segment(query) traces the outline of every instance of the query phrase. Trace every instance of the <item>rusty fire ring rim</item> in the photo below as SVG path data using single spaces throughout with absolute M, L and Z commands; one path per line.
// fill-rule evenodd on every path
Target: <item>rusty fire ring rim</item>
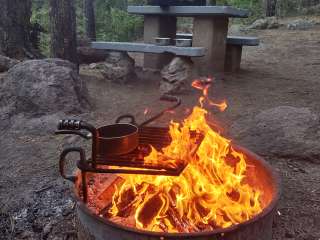
M 245 155 L 253 158 L 259 161 L 267 170 L 270 174 L 270 178 L 273 180 L 275 188 L 275 193 L 273 198 L 269 205 L 261 212 L 252 218 L 244 222 L 231 226 L 227 228 L 220 228 L 210 231 L 206 231 L 187 233 L 165 233 L 148 231 L 135 228 L 115 223 L 92 212 L 83 202 L 78 196 L 75 191 L 76 188 L 74 188 L 73 194 L 79 208 L 91 217 L 98 221 L 121 230 L 134 233 L 139 234 L 156 237 L 167 237 L 171 238 L 173 237 L 178 238 L 195 237 L 199 237 L 213 235 L 221 234 L 222 235 L 231 232 L 235 231 L 243 227 L 251 224 L 258 221 L 266 216 L 276 209 L 282 192 L 280 175 L 273 169 L 269 163 L 260 156 L 256 154 L 245 148 L 238 145 L 232 144 L 232 147 Z

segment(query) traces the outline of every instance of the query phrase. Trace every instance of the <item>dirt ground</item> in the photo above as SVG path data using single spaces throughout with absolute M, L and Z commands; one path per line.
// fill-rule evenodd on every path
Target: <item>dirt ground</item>
M 0 239 L 76 239 L 73 217 L 74 204 L 70 196 L 69 185 L 62 180 L 58 172 L 58 155 L 62 147 L 68 144 L 84 144 L 71 138 L 64 139 L 47 133 L 35 134 L 28 131 L 9 129 L 2 133 L 0 155 Z M 249 32 L 260 37 L 261 43 L 259 47 L 244 48 L 242 70 L 235 74 L 226 74 L 223 79 L 217 80 L 211 90 L 210 95 L 215 99 L 227 99 L 229 107 L 224 113 L 217 113 L 217 118 L 228 135 L 227 129 L 236 121 L 245 117 L 254 116 L 263 110 L 279 106 L 309 107 L 315 114 L 320 114 L 320 26 L 316 26 L 309 31 L 291 31 L 284 29 L 268 30 Z M 303 161 L 266 156 L 266 158 L 280 174 L 282 179 L 282 195 L 274 225 L 274 240 L 286 239 L 309 240 L 320 240 L 320 168 L 317 164 Z M 99 74 L 93 73 L 84 68 L 81 72 L 82 77 L 86 79 L 95 110 L 80 117 L 98 125 L 112 123 L 117 116 L 126 113 L 133 113 L 140 122 L 144 119 L 143 112 L 147 107 L 153 114 L 166 105 L 158 101 L 159 74 L 139 71 L 140 79 L 126 85 L 119 85 L 105 81 Z M 190 89 L 180 96 L 183 100 L 183 106 L 174 114 L 169 114 L 156 124 L 165 125 L 171 119 L 181 120 L 185 115 L 185 109 L 197 104 L 198 92 Z

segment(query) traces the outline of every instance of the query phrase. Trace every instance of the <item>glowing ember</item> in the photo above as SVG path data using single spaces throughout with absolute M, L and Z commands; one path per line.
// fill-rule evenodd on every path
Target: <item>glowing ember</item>
M 207 111 L 203 107 L 204 102 L 217 107 L 223 111 L 226 107 L 226 103 L 217 104 L 208 99 L 208 90 L 211 82 L 210 78 L 208 81 L 196 81 L 191 85 L 203 91 L 203 95 L 200 99 L 200 107 L 196 106 L 190 115 L 184 120 L 182 124 L 171 122 L 170 127 L 171 144 L 159 151 L 153 148 L 149 156 L 145 158 L 145 162 L 175 164 L 179 161 L 187 161 L 188 165 L 179 177 L 132 175 L 122 175 L 124 183 L 116 190 L 108 213 L 111 219 L 121 217 L 135 219 L 135 227 L 146 230 L 163 232 L 193 232 L 205 230 L 212 230 L 220 227 L 225 228 L 248 220 L 262 211 L 263 206 L 259 199 L 263 193 L 246 183 L 246 174 L 247 164 L 243 154 L 234 150 L 231 146 L 231 141 L 223 137 L 218 133 L 211 129 L 206 120 Z M 196 140 L 191 133 L 195 131 L 205 137 L 199 147 L 196 145 Z M 197 149 L 196 154 L 192 153 L 192 149 Z

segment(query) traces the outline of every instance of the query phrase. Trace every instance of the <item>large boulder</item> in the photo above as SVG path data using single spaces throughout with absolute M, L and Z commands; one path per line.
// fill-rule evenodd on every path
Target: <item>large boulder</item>
M 22 113 L 32 117 L 53 114 L 58 112 L 71 113 L 80 113 L 89 107 L 88 97 L 88 93 L 85 82 L 80 79 L 75 65 L 67 61 L 59 59 L 45 59 L 43 60 L 30 60 L 22 62 L 16 65 L 9 70 L 7 75 L 0 81 L 0 112 L 2 116 L 6 115 L 11 116 Z
M 299 108 L 287 106 L 281 106 L 263 111 L 254 117 L 250 117 L 237 121 L 231 128 L 231 135 L 242 144 L 243 144 L 260 154 L 270 156 L 294 158 L 304 160 L 310 160 L 316 162 L 320 162 L 320 143 L 319 139 L 320 135 L 319 116 L 313 113 L 307 108 Z
M 135 67 L 135 61 L 125 52 L 109 52 L 107 57 L 104 62 L 102 62 L 95 64 L 89 65 L 94 69 L 98 69 L 101 73 L 106 79 L 106 80 L 121 84 L 129 82 L 135 79 L 136 78 Z
M 274 29 L 279 28 L 280 25 L 276 17 L 268 17 L 266 18 L 258 19 L 251 24 L 251 25 L 246 28 L 249 29 L 255 29 L 259 30 L 270 29 Z
M 162 79 L 160 83 L 160 93 L 163 94 L 177 94 L 182 90 L 184 85 L 192 78 L 193 74 L 193 63 L 190 58 L 182 57 L 175 57 L 169 64 L 162 69 L 161 74 Z
M 2 55 L 0 55 L 0 73 L 3 72 L 7 71 L 12 67 L 18 63 L 19 63 L 19 61 L 14 59 L 12 59 Z

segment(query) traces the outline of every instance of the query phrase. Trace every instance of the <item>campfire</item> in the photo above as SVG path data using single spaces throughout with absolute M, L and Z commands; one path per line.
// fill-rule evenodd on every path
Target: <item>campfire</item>
M 227 107 L 226 102 L 216 103 L 208 97 L 209 88 L 212 83 L 211 79 L 193 81 L 192 86 L 202 91 L 199 103 L 181 123 L 171 121 L 169 128 L 144 126 L 162 115 L 164 111 L 139 126 L 132 115 L 124 115 L 117 119 L 130 118 L 131 124 L 119 124 L 105 126 L 97 129 L 88 123 L 74 120 L 62 120 L 59 124 L 59 134 L 76 134 L 86 139 L 92 138 L 92 156 L 87 160 L 83 148 L 66 148 L 60 156 L 60 172 L 64 178 L 75 183 L 75 193 L 78 200 L 79 239 L 103 239 L 106 234 L 112 239 L 157 239 L 164 236 L 168 239 L 195 236 L 195 240 L 211 237 L 224 236 L 224 239 L 270 240 L 272 236 L 272 223 L 279 197 L 279 186 L 278 179 L 268 164 L 262 159 L 249 151 L 234 144 L 220 133 L 218 125 L 209 120 L 209 113 L 204 106 L 213 106 L 223 112 Z M 64 168 L 66 155 L 71 152 L 80 152 L 80 160 L 77 165 L 80 170 L 75 176 L 66 176 Z M 168 98 L 172 100 L 177 99 L 176 104 L 168 109 L 170 111 L 180 105 L 180 99 Z M 93 137 L 80 131 L 82 129 L 91 132 Z M 113 129 L 113 135 L 108 139 L 109 129 Z M 125 130 L 126 136 L 118 133 Z M 115 154 L 119 150 L 126 152 Z M 129 151 L 126 145 L 133 149 Z
M 194 81 L 192 85 L 204 92 L 199 101 L 199 106 L 194 107 L 192 113 L 181 123 L 171 122 L 169 129 L 170 141 L 168 145 L 158 150 L 150 144 L 151 151 L 144 159 L 145 164 L 158 164 L 167 166 L 186 165 L 182 173 L 178 176 L 129 175 L 123 174 L 118 176 L 101 174 L 89 174 L 88 203 L 89 208 L 97 214 L 112 221 L 129 227 L 156 232 L 183 233 L 210 231 L 221 228 L 226 228 L 249 220 L 261 212 L 270 201 L 266 201 L 265 191 L 258 185 L 252 185 L 252 180 L 248 179 L 248 169 L 256 167 L 247 163 L 245 155 L 233 147 L 230 140 L 225 138 L 206 120 L 208 113 L 203 107 L 206 103 L 216 106 L 222 111 L 227 108 L 225 102 L 218 104 L 211 101 L 208 97 L 208 91 L 211 81 Z M 200 144 L 196 136 L 203 136 Z

